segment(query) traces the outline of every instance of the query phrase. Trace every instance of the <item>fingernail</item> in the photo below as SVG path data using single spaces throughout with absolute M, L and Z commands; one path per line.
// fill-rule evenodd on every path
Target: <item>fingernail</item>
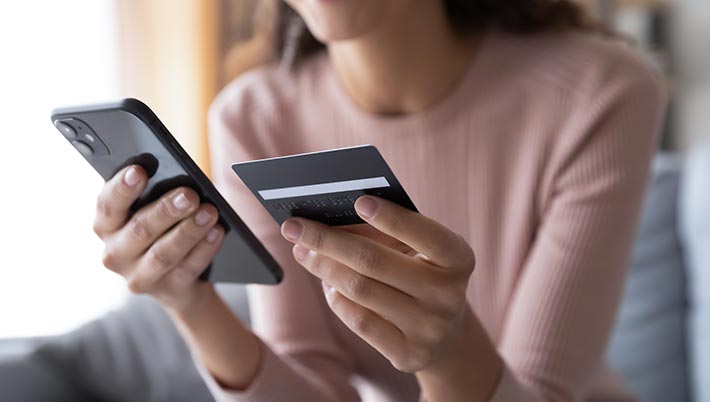
M 200 210 L 196 215 L 195 217 L 195 221 L 197 225 L 202 226 L 206 225 L 211 219 L 211 215 L 206 211 L 205 210 Z
M 379 203 L 371 197 L 362 196 L 357 199 L 355 206 L 356 210 L 363 216 L 368 219 L 372 219 L 377 213 L 379 208 Z
M 184 194 L 185 193 L 181 193 L 176 196 L 175 196 L 173 200 L 173 204 L 177 209 L 182 210 L 189 208 L 190 204 L 189 200 L 188 200 Z
M 287 220 L 282 226 L 282 232 L 283 236 L 289 240 L 294 242 L 298 241 L 301 237 L 303 232 L 303 226 L 300 222 L 293 220 Z
M 311 252 L 311 250 L 307 248 L 300 245 L 295 245 L 293 250 L 294 256 L 295 257 L 297 261 L 302 262 L 307 260 L 309 255 Z
M 132 187 L 138 184 L 140 180 L 140 174 L 139 176 L 137 169 L 134 167 L 130 167 L 127 171 L 124 176 L 124 183 L 130 187 Z
M 206 239 L 208 243 L 214 243 L 218 239 L 220 235 L 220 231 L 216 228 L 212 228 L 208 233 Z
M 326 298 L 329 302 L 332 299 L 336 292 L 334 288 L 328 283 L 324 281 L 323 280 L 322 284 Z

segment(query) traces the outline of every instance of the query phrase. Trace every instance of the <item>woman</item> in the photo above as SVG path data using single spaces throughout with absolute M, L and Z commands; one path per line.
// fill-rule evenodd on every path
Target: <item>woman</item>
M 623 398 L 623 391 L 604 367 L 603 353 L 619 299 L 636 218 L 661 115 L 663 95 L 651 72 L 632 53 L 593 29 L 579 9 L 570 2 L 550 0 L 328 0 L 288 0 L 297 14 L 282 9 L 279 16 L 286 21 L 276 38 L 291 69 L 269 66 L 245 74 L 227 87 L 215 101 L 210 113 L 214 178 L 224 195 L 285 269 L 286 279 L 280 286 L 251 288 L 255 333 L 244 327 L 220 300 L 211 285 L 195 281 L 219 246 L 222 234 L 213 206 L 201 204 L 190 189 L 179 188 L 127 219 L 128 208 L 148 180 L 140 167 L 128 167 L 107 184 L 99 198 L 95 230 L 106 243 L 105 266 L 125 276 L 132 292 L 153 294 L 183 329 L 205 379 L 219 401 L 357 401 L 363 388 L 380 401 L 583 401 L 604 393 L 606 401 Z M 416 214 L 376 197 L 361 197 L 354 206 L 367 225 L 341 230 L 294 217 L 279 229 L 228 167 L 233 162 L 365 143 L 376 144 L 422 213 Z M 326 50 L 299 32 L 299 15 Z

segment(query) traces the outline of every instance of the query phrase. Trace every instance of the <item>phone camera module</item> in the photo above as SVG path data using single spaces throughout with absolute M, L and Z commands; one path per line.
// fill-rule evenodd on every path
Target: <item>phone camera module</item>
M 85 122 L 74 117 L 62 117 L 54 120 L 54 125 L 71 144 L 84 156 L 92 156 L 97 157 L 110 155 L 110 151 L 100 136 Z
M 55 124 L 56 128 L 66 137 L 70 139 L 76 138 L 77 137 L 77 133 L 75 129 L 71 126 L 67 124 L 60 121 L 56 121 Z
M 86 156 L 90 156 L 94 154 L 94 150 L 89 145 L 82 141 L 72 141 L 72 143 L 77 150 L 83 155 Z

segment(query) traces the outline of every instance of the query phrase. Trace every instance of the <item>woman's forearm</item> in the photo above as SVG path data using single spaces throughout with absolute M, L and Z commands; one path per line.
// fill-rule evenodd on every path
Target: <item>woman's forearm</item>
M 245 327 L 239 319 L 229 308 L 212 287 L 199 303 L 195 304 L 188 309 L 179 311 L 169 311 L 175 322 L 182 327 L 182 331 L 193 349 L 198 352 L 207 369 L 223 387 L 234 390 L 242 390 L 247 388 L 254 378 L 259 367 L 261 359 L 261 348 L 255 334 Z

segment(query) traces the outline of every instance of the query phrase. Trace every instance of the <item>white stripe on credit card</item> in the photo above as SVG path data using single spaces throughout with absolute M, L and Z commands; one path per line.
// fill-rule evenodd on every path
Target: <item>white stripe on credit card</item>
M 363 190 L 376 188 L 389 187 L 390 185 L 385 177 L 375 177 L 373 178 L 359 179 L 300 186 L 288 187 L 258 191 L 259 195 L 265 200 L 270 200 L 297 197 L 359 190 Z

